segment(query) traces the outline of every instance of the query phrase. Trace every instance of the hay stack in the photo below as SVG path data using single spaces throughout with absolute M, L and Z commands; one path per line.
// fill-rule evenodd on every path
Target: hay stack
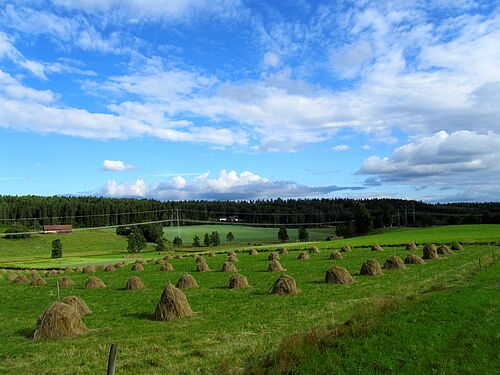
M 310 258 L 308 253 L 304 251 L 300 253 L 298 257 L 298 260 L 309 260 Z
M 148 265 L 147 264 L 147 261 L 142 259 L 136 259 L 134 263 L 135 264 L 140 264 L 144 266 Z
M 202 256 L 197 256 L 196 258 L 196 262 L 198 263 L 202 262 L 206 262 L 205 258 Z
M 373 246 L 372 244 L 371 251 L 384 251 L 382 247 L 380 245 L 376 244 L 374 244 Z
M 255 249 L 253 249 L 249 251 L 249 255 L 255 256 L 253 255 L 259 255 L 258 251 Z
M 67 296 L 61 301 L 71 306 L 78 311 L 81 316 L 89 315 L 93 313 L 92 312 L 89 308 L 85 301 L 80 298 L 76 296 Z
M 238 262 L 238 260 L 237 256 L 233 255 L 229 255 L 227 260 L 230 262 Z
M 361 275 L 365 275 L 374 276 L 381 275 L 383 274 L 381 268 L 381 267 L 378 261 L 373 259 L 370 259 L 365 261 L 362 265 L 360 272 Z
M 269 262 L 270 261 L 274 260 L 278 260 L 279 262 L 280 258 L 280 257 L 278 253 L 276 252 L 271 252 L 268 257 Z
M 400 257 L 398 256 L 392 256 L 386 260 L 383 267 L 385 269 L 405 269 L 406 267 L 404 263 Z
M 295 280 L 293 277 L 283 274 L 273 285 L 271 289 L 271 294 L 284 295 L 296 295 L 300 293 L 300 290 L 297 288 Z
M 227 251 L 227 256 L 236 256 L 236 255 L 235 251 L 229 251 L 228 253 Z
M 452 255 L 453 253 L 450 248 L 446 245 L 443 244 L 437 248 L 437 252 L 438 254 L 447 255 Z
M 463 250 L 463 245 L 458 242 L 454 242 L 451 246 L 451 250 L 458 251 Z
M 9 282 L 13 282 L 17 277 L 17 275 L 12 273 L 7 273 L 6 277 Z
M 173 285 L 169 283 L 165 288 L 155 309 L 154 319 L 160 321 L 168 321 L 190 316 L 193 314 L 186 297 L 184 293 Z
M 224 263 L 221 270 L 223 272 L 237 272 L 237 269 L 233 262 L 225 262 Z
M 95 273 L 95 271 L 96 271 L 94 266 L 87 266 L 83 268 L 83 273 Z
M 77 273 L 82 273 L 83 272 L 83 268 L 81 267 L 77 267 L 76 270 Z
M 29 279 L 23 274 L 19 274 L 14 278 L 13 282 L 19 285 L 23 285 L 27 283 L 29 283 Z
M 172 271 L 174 270 L 172 264 L 168 263 L 166 263 L 162 265 L 161 264 L 160 271 Z
M 131 270 L 134 271 L 143 271 L 144 269 L 144 267 L 142 263 L 134 263 Z
M 286 248 L 283 248 L 279 249 L 279 254 L 283 255 L 287 255 L 288 253 L 288 249 Z
M 78 336 L 86 332 L 87 328 L 81 319 L 79 312 L 73 307 L 65 303 L 57 301 L 46 310 L 38 320 L 38 326 L 34 334 L 34 339 L 46 339 L 70 337 Z
M 104 282 L 100 279 L 98 277 L 92 276 L 86 281 L 85 285 L 85 289 L 99 289 L 106 288 L 106 286 Z
M 406 244 L 406 250 L 413 251 L 418 249 L 417 245 L 413 242 L 410 242 Z
M 438 255 L 436 246 L 433 244 L 425 244 L 423 248 L 423 259 L 438 259 Z
M 215 257 L 216 255 L 216 253 L 214 252 L 209 252 L 208 255 L 208 257 Z
M 50 271 L 46 271 L 45 274 L 46 277 L 50 277 L 57 276 L 58 274 L 56 270 L 52 270 Z
M 309 250 L 310 253 L 315 254 L 319 254 L 320 252 L 319 248 L 315 246 L 312 246 Z
M 279 260 L 273 260 L 269 263 L 268 267 L 267 272 L 283 272 L 284 270 Z
M 144 283 L 142 281 L 139 277 L 135 276 L 130 276 L 127 282 L 125 289 L 128 290 L 133 290 L 144 289 L 145 287 Z
M 116 270 L 116 268 L 112 265 L 107 265 L 104 269 L 105 272 L 115 272 Z
M 236 275 L 232 275 L 229 279 L 228 286 L 229 289 L 236 289 L 247 288 L 250 286 L 246 277 L 240 274 L 234 274 Z
M 184 273 L 177 282 L 176 287 L 177 288 L 181 289 L 198 288 L 198 284 L 195 278 L 191 275 L 187 273 Z
M 175 259 L 179 260 L 183 258 L 182 255 L 177 255 L 176 254 Z
M 331 254 L 329 259 L 334 260 L 344 259 L 343 258 L 343 257 L 339 251 L 333 251 Z
M 343 252 L 350 252 L 352 251 L 350 245 L 346 244 L 342 245 L 342 246 L 340 251 Z
M 210 266 L 209 268 L 208 264 L 204 261 L 197 263 L 197 271 L 200 272 L 207 272 L 211 271 Z
M 65 276 L 58 279 L 59 287 L 67 287 L 74 286 L 74 282 L 70 277 L 66 276 Z
M 353 282 L 354 281 L 352 277 L 348 271 L 345 268 L 341 267 L 335 266 L 329 269 L 328 269 L 325 275 L 325 282 L 327 283 L 331 283 L 348 284 Z
M 173 258 L 171 255 L 167 255 L 164 257 L 163 258 L 165 261 L 170 260 L 174 259 Z
M 33 280 L 35 278 L 39 278 L 40 276 L 37 270 L 33 270 L 30 272 L 30 276 Z
M 64 273 L 72 273 L 74 271 L 73 268 L 68 266 L 69 267 L 66 267 L 64 271 L 66 272 Z
M 425 262 L 423 259 L 418 256 L 414 254 L 411 253 L 407 255 L 404 261 L 405 264 L 424 264 Z
M 165 262 L 165 260 L 163 259 L 157 259 L 155 263 L 159 265 L 163 265 Z
M 42 278 L 38 276 L 38 277 L 33 278 L 30 284 L 32 286 L 39 286 L 46 285 L 46 281 Z

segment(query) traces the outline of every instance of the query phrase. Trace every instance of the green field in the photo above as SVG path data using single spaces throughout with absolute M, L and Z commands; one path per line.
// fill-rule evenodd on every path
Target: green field
M 254 257 L 240 252 L 237 267 L 249 280 L 251 287 L 245 290 L 228 290 L 225 286 L 230 275 L 222 272 L 195 273 L 195 260 L 191 257 L 172 260 L 175 272 L 160 272 L 156 264 L 148 265 L 145 270 L 134 274 L 129 266 L 114 273 L 95 272 L 109 287 L 101 290 L 85 290 L 82 286 L 89 275 L 71 274 L 76 283 L 76 287 L 62 290 L 63 296 L 73 294 L 82 297 L 93 311 L 92 315 L 82 318 L 92 332 L 73 339 L 35 342 L 30 339 L 38 316 L 56 299 L 55 278 L 47 278 L 48 285 L 39 287 L 13 285 L 0 279 L 0 329 L 4 344 L 0 348 L 0 373 L 13 374 L 84 374 L 105 373 L 109 344 L 118 344 L 117 374 L 184 374 L 207 373 L 238 374 L 254 368 L 269 353 L 273 353 L 285 337 L 307 331 L 314 327 L 341 323 L 349 319 L 363 306 L 384 298 L 415 299 L 424 294 L 439 300 L 443 288 L 471 281 L 480 257 L 484 268 L 494 254 L 500 258 L 500 248 L 492 245 L 468 245 L 463 251 L 417 266 L 410 266 L 405 270 L 391 270 L 378 277 L 359 276 L 358 272 L 362 262 L 370 257 L 382 262 L 394 253 L 403 257 L 408 253 L 403 247 L 392 247 L 383 252 L 374 252 L 359 247 L 335 263 L 346 268 L 354 277 L 356 283 L 349 285 L 333 285 L 323 283 L 324 273 L 334 263 L 328 259 L 329 251 L 313 255 L 309 261 L 298 261 L 296 250 L 282 257 L 282 264 L 296 280 L 302 294 L 295 297 L 270 296 L 267 292 L 279 274 L 265 272 L 268 263 L 266 252 Z M 184 291 L 196 315 L 186 319 L 169 322 L 154 322 L 150 317 L 167 281 L 175 282 L 183 272 L 191 272 L 201 287 Z M 435 243 L 475 239 L 472 232 L 479 233 L 477 239 L 484 241 L 498 241 L 498 226 L 461 226 L 458 231 L 447 227 L 422 230 L 407 231 L 408 237 L 403 239 L 402 231 L 352 239 L 348 243 L 370 244 L 375 236 L 394 243 L 432 237 Z M 128 277 L 138 273 L 148 289 L 132 292 L 122 290 Z M 482 373 L 483 360 L 495 360 L 488 351 L 482 356 L 469 356 L 468 368 L 471 372 Z M 207 260 L 212 270 L 218 270 L 226 258 L 220 254 Z M 457 350 L 450 348 L 450 356 L 454 361 L 463 353 L 460 344 Z M 419 345 L 420 336 L 416 333 L 413 339 L 409 333 L 405 336 L 411 345 Z M 488 298 L 500 298 L 498 287 L 495 283 Z M 498 265 L 489 269 L 496 281 L 500 277 Z M 310 371 L 317 364 L 300 362 L 298 366 Z M 429 363 L 417 372 L 433 373 Z M 368 357 L 375 357 L 379 347 L 374 347 Z M 331 241 L 319 244 L 324 248 L 333 246 Z M 426 323 L 419 323 L 418 332 L 426 329 Z M 416 314 L 419 308 L 409 307 L 409 313 Z M 490 312 L 498 314 L 495 306 L 489 306 Z M 462 303 L 475 303 L 473 298 Z M 484 314 L 477 317 L 480 325 Z M 353 348 L 353 354 L 363 352 Z

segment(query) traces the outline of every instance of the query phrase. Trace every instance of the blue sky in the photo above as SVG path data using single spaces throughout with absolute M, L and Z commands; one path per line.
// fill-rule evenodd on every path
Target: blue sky
M 115 197 L 128 196 L 162 199 L 242 199 L 312 197 L 392 197 L 438 201 L 500 201 L 500 9 L 497 1 L 447 0 L 425 1 L 338 1 L 148 0 L 60 0 L 46 1 L 3 1 L 0 5 L 0 157 L 0 194 L 89 194 Z

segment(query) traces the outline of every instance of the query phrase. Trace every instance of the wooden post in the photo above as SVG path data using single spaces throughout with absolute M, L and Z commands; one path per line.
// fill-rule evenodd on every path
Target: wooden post
M 481 270 L 481 258 L 479 258 L 479 267 Z
M 108 363 L 107 371 L 107 375 L 115 375 L 116 355 L 116 345 L 114 344 L 112 344 L 110 348 Z

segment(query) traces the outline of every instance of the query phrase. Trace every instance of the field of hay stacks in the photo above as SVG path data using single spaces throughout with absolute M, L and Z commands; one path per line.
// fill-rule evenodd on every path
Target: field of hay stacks
M 477 273 L 479 260 L 483 269 L 494 270 L 498 281 L 499 267 L 489 265 L 500 257 L 500 248 L 494 244 L 469 244 L 449 255 L 438 254 L 438 258 L 425 260 L 422 264 L 406 263 L 404 268 L 393 267 L 400 264 L 395 255 L 404 261 L 410 253 L 423 258 L 423 247 L 416 235 L 407 237 L 399 246 L 390 246 L 378 237 L 377 241 L 385 250 L 372 252 L 369 245 L 376 242 L 365 240 L 365 247 L 356 247 L 360 239 L 317 243 L 319 252 L 310 251 L 308 260 L 299 260 L 298 255 L 310 245 L 288 247 L 288 252 L 276 252 L 284 272 L 268 272 L 270 250 L 260 248 L 256 256 L 246 250 L 236 251 L 235 272 L 220 272 L 228 257 L 225 251 L 198 261 L 193 255 L 164 260 L 172 265 L 173 271 L 164 270 L 158 256 L 141 267 L 133 269 L 134 259 L 128 259 L 129 264 L 114 264 L 115 272 L 110 272 L 101 267 L 90 273 L 77 272 L 76 268 L 37 276 L 28 271 L 7 271 L 0 273 L 0 328 L 4 345 L 0 346 L 0 372 L 8 374 L 66 374 L 70 368 L 73 374 L 105 373 L 109 348 L 113 342 L 118 346 L 117 373 L 129 374 L 202 373 L 257 373 L 266 367 L 266 360 L 286 339 L 318 327 L 328 327 L 348 321 L 363 307 L 387 298 L 412 299 L 438 292 L 451 283 L 463 283 Z M 32 339 L 36 332 L 44 333 L 56 326 L 57 321 L 42 327 L 36 321 L 58 299 L 56 283 L 63 276 L 69 276 L 75 285 L 60 286 L 60 297 L 77 296 L 85 302 L 92 313 L 81 317 L 81 322 L 70 321 L 78 334 L 66 339 Z M 379 276 L 361 275 L 362 264 L 368 260 L 376 260 L 381 267 Z M 30 281 L 34 277 L 44 278 L 46 285 L 33 285 L 8 281 L 22 274 Z M 247 281 L 241 288 L 229 288 L 229 281 L 236 274 L 243 275 Z M 181 289 L 189 306 L 185 305 L 173 289 L 166 291 L 167 284 L 191 286 Z M 346 243 L 351 244 L 352 252 L 342 252 L 342 259 L 330 259 L 332 253 Z M 343 267 L 354 280 L 345 284 L 334 280 L 349 280 L 348 275 L 329 272 L 334 267 Z M 130 277 L 138 277 L 145 287 L 130 288 Z M 462 240 L 455 236 L 451 241 L 444 234 L 445 241 L 436 236 L 435 245 Z M 431 372 L 430 364 L 420 369 L 418 359 L 410 359 L 421 372 Z M 204 261 L 211 271 L 198 272 L 198 264 Z M 406 242 L 417 242 L 418 250 L 406 250 Z M 179 318 L 165 321 L 154 317 L 175 316 L 179 313 Z M 452 358 L 462 354 L 449 347 Z M 417 345 L 420 334 L 417 330 L 412 345 Z M 296 290 L 285 276 L 290 276 L 296 282 Z M 85 289 L 86 284 L 99 285 L 98 289 Z M 447 363 L 435 365 L 445 372 Z M 271 292 L 293 290 L 289 295 Z M 303 373 L 315 373 L 311 370 L 310 363 Z M 194 282 L 186 276 L 178 283 L 184 274 L 192 275 Z M 271 372 L 281 372 L 270 365 Z M 418 329 L 425 329 L 421 321 Z M 57 317 L 59 313 L 46 314 Z M 133 284 L 141 285 L 136 279 Z M 277 285 L 280 278 L 285 280 Z

